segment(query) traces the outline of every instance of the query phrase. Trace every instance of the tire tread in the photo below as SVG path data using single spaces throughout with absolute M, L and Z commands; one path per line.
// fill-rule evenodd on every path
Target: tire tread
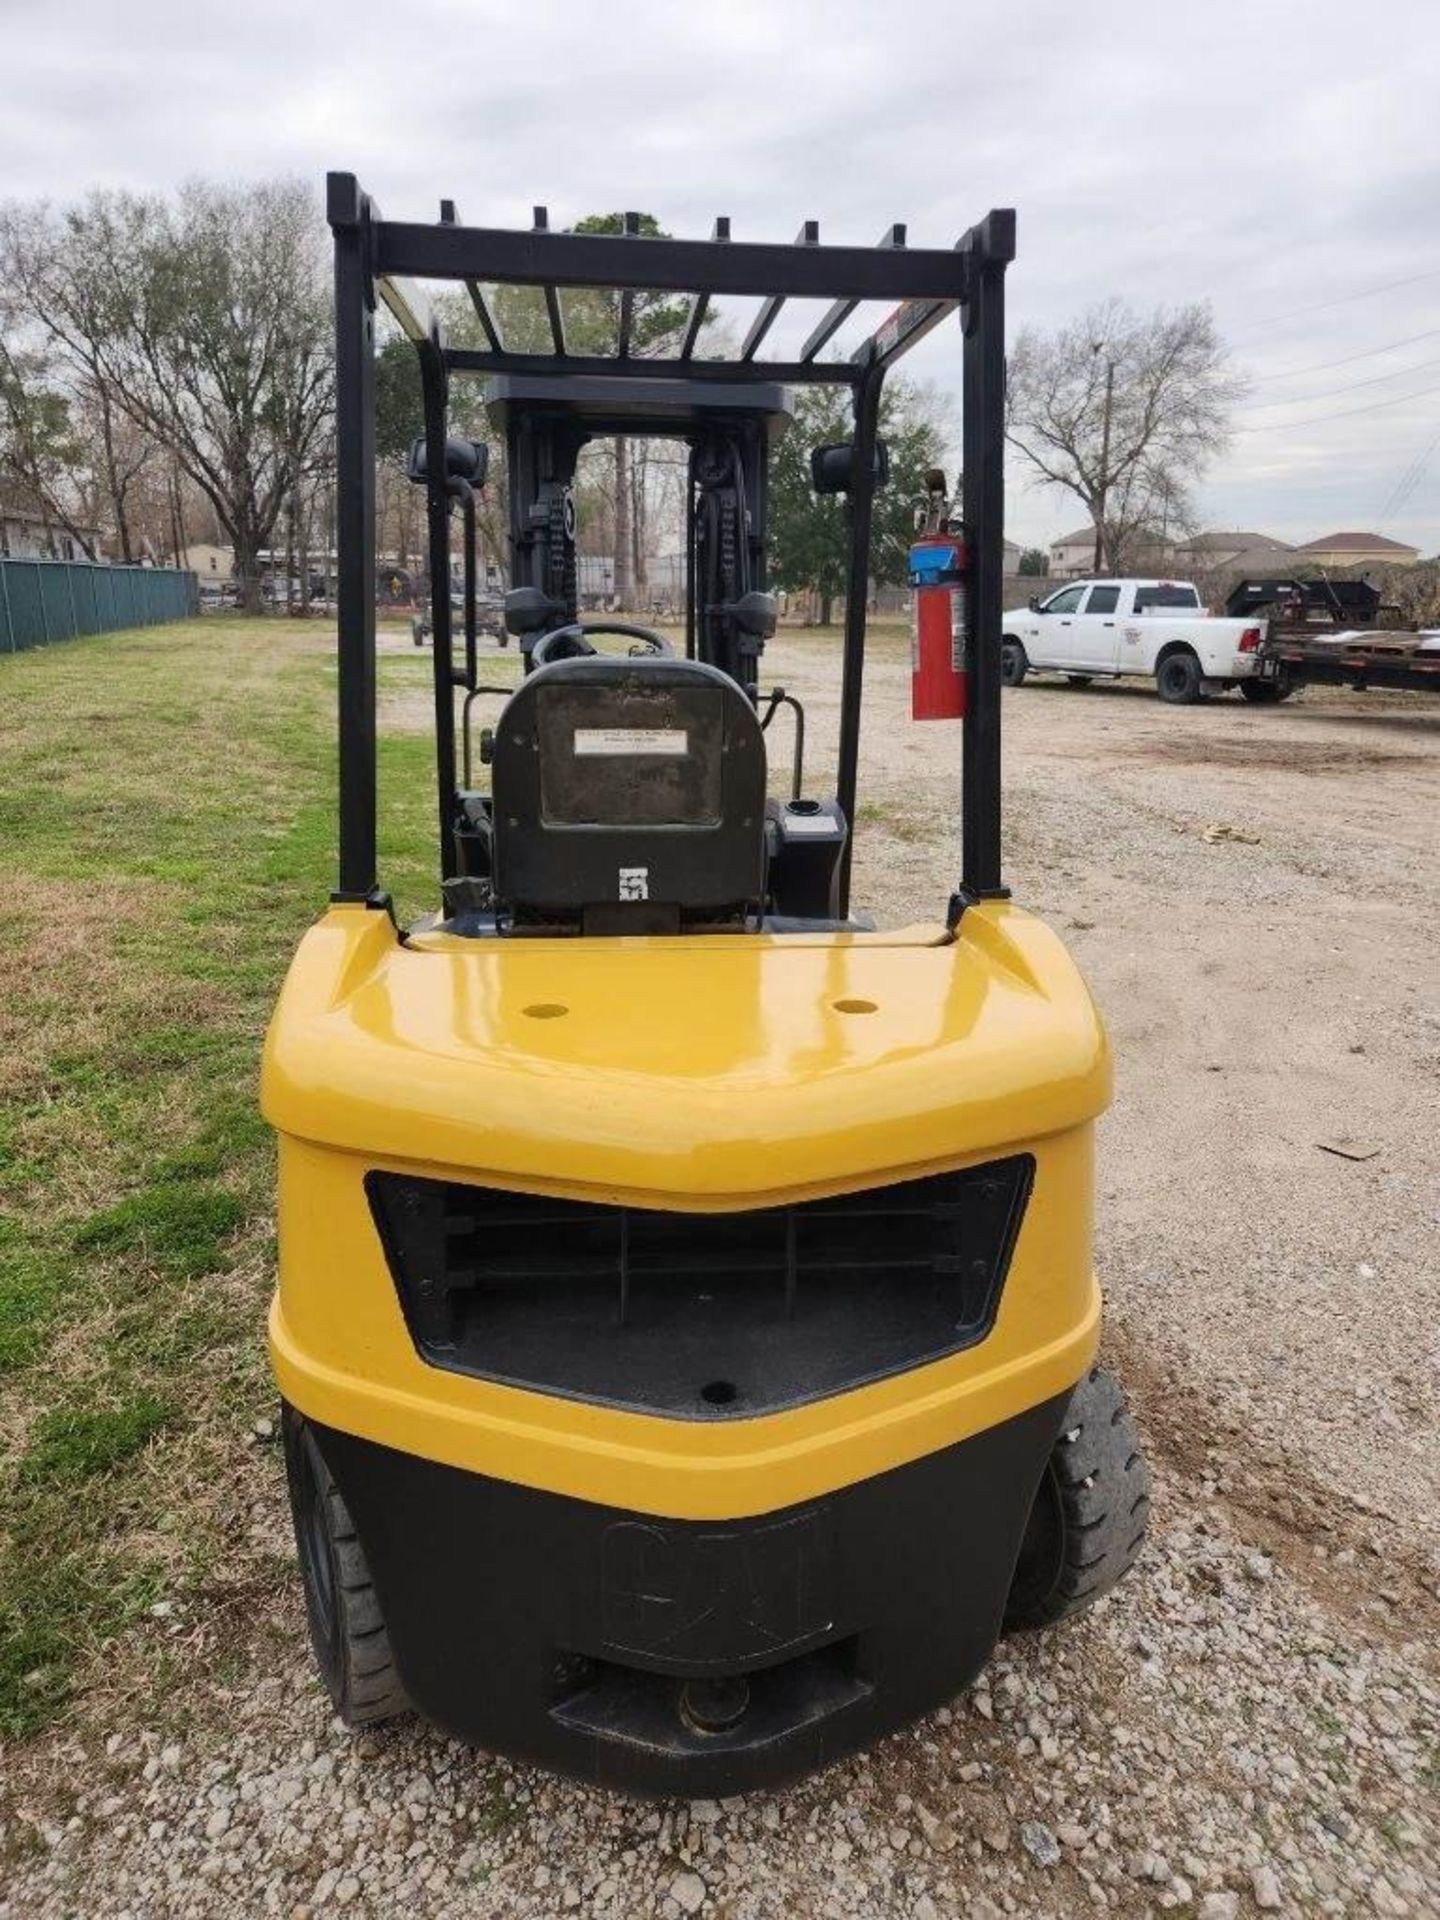
M 1013 1594 L 1006 1622 L 1011 1628 L 1044 1626 L 1078 1613 L 1114 1587 L 1135 1562 L 1145 1542 L 1150 1504 L 1150 1476 L 1119 1380 L 1097 1365 L 1077 1384 L 1046 1468 L 1058 1491 L 1063 1530 L 1061 1550 L 1049 1591 L 1020 1605 Z
M 305 1420 L 288 1407 L 284 1410 L 286 1450 L 295 1454 L 295 1464 L 314 1475 L 320 1494 L 325 1528 L 333 1554 L 334 1600 L 339 1620 L 338 1662 L 332 1662 L 317 1633 L 313 1608 L 307 1605 L 317 1664 L 339 1717 L 351 1728 L 365 1727 L 410 1712 L 410 1705 L 396 1665 L 378 1596 L 355 1524 Z M 297 1510 L 295 1532 L 308 1594 L 310 1583 L 304 1533 Z

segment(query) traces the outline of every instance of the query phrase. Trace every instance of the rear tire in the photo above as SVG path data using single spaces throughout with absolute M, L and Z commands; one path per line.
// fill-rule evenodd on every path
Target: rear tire
M 1287 699 L 1294 689 L 1288 679 L 1268 680 L 1251 678 L 1238 682 L 1243 699 L 1255 704 L 1277 704 Z
M 287 1405 L 282 1420 L 292 1517 L 304 1586 L 310 1637 L 317 1665 L 339 1717 L 350 1727 L 370 1725 L 409 1711 L 368 1566 L 351 1518 L 306 1420 Z
M 1172 704 L 1194 704 L 1200 700 L 1202 675 L 1198 660 L 1193 653 L 1185 650 L 1168 655 L 1160 664 L 1156 673 L 1157 690 L 1162 700 Z
M 1075 1388 L 1065 1415 L 1064 1427 L 1049 1456 L 1028 1521 L 1006 1609 L 1006 1629 L 1041 1627 L 1077 1613 L 1114 1587 L 1134 1563 L 1144 1542 L 1150 1505 L 1150 1477 L 1120 1384 L 1110 1372 L 1096 1366 Z
M 1023 645 L 1015 640 L 1007 638 L 1002 641 L 1001 656 L 1001 676 L 1002 684 L 1009 687 L 1019 687 L 1026 677 L 1029 665 Z

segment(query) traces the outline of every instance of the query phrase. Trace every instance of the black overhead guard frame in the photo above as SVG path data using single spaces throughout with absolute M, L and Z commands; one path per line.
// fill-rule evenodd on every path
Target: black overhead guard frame
M 376 874 L 375 427 L 374 333 L 378 297 L 420 353 L 425 421 L 432 615 L 442 876 L 451 873 L 455 783 L 454 689 L 473 680 L 473 632 L 464 668 L 454 663 L 450 598 L 450 508 L 445 451 L 451 375 L 638 376 L 648 381 L 824 383 L 850 387 L 855 419 L 836 798 L 850 827 L 841 886 L 842 913 L 848 911 L 850 846 L 853 841 L 878 417 L 884 376 L 903 354 L 950 315 L 959 313 L 963 332 L 963 517 L 969 552 L 969 707 L 963 726 L 961 873 L 951 921 L 969 900 L 1001 896 L 1000 709 L 1004 416 L 1004 274 L 1015 253 L 1014 211 L 993 210 L 950 249 L 911 249 L 903 226 L 890 227 L 876 248 L 821 245 L 817 222 L 805 221 L 793 245 L 736 241 L 725 218 L 702 242 L 643 235 L 630 215 L 621 234 L 556 233 L 539 206 L 530 231 L 464 227 L 448 199 L 436 224 L 386 221 L 351 173 L 328 175 L 327 212 L 335 247 L 340 824 L 338 901 L 388 906 Z M 618 352 L 608 356 L 571 354 L 566 345 L 560 294 L 564 288 L 604 288 L 621 293 Z M 497 283 L 541 288 L 554 344 L 551 354 L 509 351 L 484 291 Z M 691 296 L 679 352 L 658 358 L 632 352 L 633 295 L 650 290 Z M 482 349 L 449 348 L 408 280 L 450 281 L 466 288 L 487 345 Z M 708 305 L 718 296 L 756 296 L 761 302 L 737 358 L 700 358 L 695 354 Z M 793 360 L 764 359 L 760 349 L 789 298 L 829 299 L 830 305 Z M 895 311 L 848 358 L 822 360 L 819 354 L 863 300 L 895 302 Z

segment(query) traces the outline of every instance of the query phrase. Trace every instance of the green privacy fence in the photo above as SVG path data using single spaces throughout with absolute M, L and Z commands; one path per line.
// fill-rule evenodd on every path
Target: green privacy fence
M 80 564 L 49 560 L 0 558 L 0 654 L 23 650 L 72 637 L 184 619 L 198 613 L 198 586 L 192 571 Z

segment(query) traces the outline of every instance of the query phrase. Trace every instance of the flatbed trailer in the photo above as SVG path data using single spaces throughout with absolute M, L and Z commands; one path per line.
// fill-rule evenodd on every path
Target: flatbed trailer
M 1260 648 L 1260 674 L 1263 679 L 1292 687 L 1313 684 L 1440 693 L 1440 633 L 1379 630 L 1326 632 L 1314 629 L 1272 628 Z

